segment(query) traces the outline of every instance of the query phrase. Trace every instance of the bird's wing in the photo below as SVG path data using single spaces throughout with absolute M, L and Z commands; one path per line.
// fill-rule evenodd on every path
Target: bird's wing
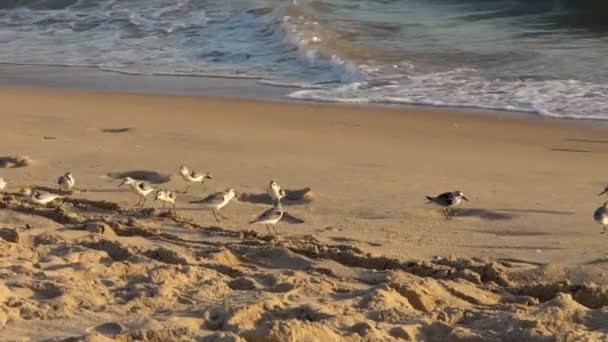
M 189 203 L 194 203 L 213 204 L 218 204 L 223 202 L 224 200 L 224 193 L 222 192 L 218 192 L 213 194 L 212 194 L 200 200 L 196 201 L 192 201 Z
M 143 182 L 139 184 L 140 189 L 145 191 L 148 190 L 153 190 L 154 188 L 147 184 Z
M 452 198 L 453 196 L 454 195 L 450 192 L 446 192 L 437 196 L 436 199 L 448 200 Z
M 204 174 L 196 171 L 192 171 L 190 175 L 191 178 L 196 179 L 201 178 L 205 175 Z
M 305 222 L 304 220 L 299 218 L 292 215 L 287 212 L 284 212 L 281 221 L 292 224 L 300 224 Z
M 601 220 L 602 217 L 605 213 L 606 212 L 604 208 L 602 207 L 599 208 L 595 210 L 597 211 L 594 212 L 594 216 L 593 216 L 595 220 Z
M 284 213 L 280 210 L 275 208 L 272 208 L 267 210 L 258 216 L 255 220 L 251 221 L 251 223 L 253 223 L 263 221 L 280 218 L 283 214 Z
M 452 204 L 454 198 L 453 193 L 449 192 L 445 192 L 435 197 L 434 201 L 442 205 L 448 205 Z
M 306 188 L 294 190 L 285 190 L 285 195 L 287 199 L 292 200 L 300 200 L 304 198 L 311 190 L 311 188 L 310 187 L 306 187 Z

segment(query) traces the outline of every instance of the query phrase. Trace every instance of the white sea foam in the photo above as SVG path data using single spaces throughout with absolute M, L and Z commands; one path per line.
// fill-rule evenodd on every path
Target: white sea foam
M 568 80 L 534 81 L 508 81 L 496 80 L 490 81 L 470 75 L 471 71 L 457 70 L 453 72 L 415 76 L 411 76 L 397 85 L 369 86 L 369 82 L 356 82 L 331 89 L 319 90 L 301 90 L 290 93 L 289 98 L 304 100 L 347 103 L 379 103 L 478 108 L 533 113 L 549 117 L 583 119 L 608 119 L 608 85 L 600 85 L 587 82 Z

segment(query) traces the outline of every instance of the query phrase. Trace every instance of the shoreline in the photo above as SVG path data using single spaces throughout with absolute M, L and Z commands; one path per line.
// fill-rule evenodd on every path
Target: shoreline
M 5 88 L 17 87 L 26 89 L 80 91 L 87 93 L 94 92 L 181 96 L 214 97 L 229 99 L 259 100 L 267 102 L 308 104 L 313 105 L 326 105 L 342 107 L 359 107 L 382 108 L 409 111 L 450 112 L 461 114 L 475 114 L 544 120 L 567 123 L 581 123 L 592 126 L 608 128 L 608 120 L 594 119 L 557 118 L 526 112 L 469 107 L 398 104 L 388 103 L 347 103 L 293 99 L 287 97 L 291 90 L 297 90 L 302 88 L 296 87 L 270 85 L 258 82 L 257 78 L 243 78 L 223 76 L 167 75 L 141 75 L 102 70 L 96 67 L 36 65 L 4 63 L 0 63 L 0 87 Z

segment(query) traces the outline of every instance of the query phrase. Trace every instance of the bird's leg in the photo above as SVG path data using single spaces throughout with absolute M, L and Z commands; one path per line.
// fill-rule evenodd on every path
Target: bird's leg
M 605 224 L 603 227 L 603 232 L 601 232 L 601 234 L 605 234 L 607 229 L 607 227 Z
M 225 216 L 218 211 L 218 213 L 222 218 L 223 219 L 227 219 L 229 218 Z
M 191 185 L 191 183 L 188 183 L 186 188 L 184 192 L 185 193 L 187 193 L 188 192 Z
M 449 210 L 446 206 L 446 208 L 444 208 L 444 214 L 446 219 L 449 220 L 450 218 L 449 214 Z
M 274 225 L 272 226 L 275 233 L 275 235 L 279 235 L 277 229 L 276 231 L 276 226 Z
M 141 196 L 139 196 L 138 201 L 136 204 L 136 206 L 139 206 L 141 202 L 141 198 L 142 200 Z
M 269 234 L 269 235 L 273 235 L 273 234 L 270 229 L 268 225 L 265 225 L 266 228 Z
M 144 196 L 142 196 L 142 200 L 141 207 L 144 207 L 145 205 L 146 197 Z
M 217 210 L 212 210 L 213 214 L 215 218 L 218 223 L 221 221 L 218 217 L 216 211 Z

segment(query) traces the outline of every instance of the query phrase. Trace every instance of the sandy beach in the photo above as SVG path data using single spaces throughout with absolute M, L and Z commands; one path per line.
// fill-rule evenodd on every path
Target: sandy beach
M 0 206 L 0 340 L 5 341 L 412 341 L 573 341 L 608 340 L 608 289 L 606 247 L 608 239 L 592 219 L 593 211 L 607 199 L 596 196 L 607 185 L 608 143 L 605 124 L 463 110 L 422 109 L 287 103 L 226 98 L 110 93 L 1 87 L 0 92 L 2 131 L 1 158 L 30 157 L 26 166 L 0 168 L 0 176 L 9 183 Z M 193 185 L 189 194 L 178 194 L 177 209 L 170 212 L 148 198 L 145 209 L 135 207 L 137 195 L 118 185 L 117 174 L 138 170 L 170 178 L 152 186 L 181 191 L 187 186 L 178 174 L 180 164 L 215 175 L 204 186 Z M 312 188 L 302 199 L 285 201 L 287 212 L 306 221 L 301 224 L 278 223 L 279 236 L 269 236 L 263 226 L 252 226 L 247 223 L 271 206 L 261 199 L 271 178 L 289 190 Z M 31 205 L 18 191 L 23 187 L 54 187 L 56 178 L 69 170 L 75 175 L 77 192 L 47 207 Z M 189 202 L 231 186 L 241 197 L 221 210 L 229 218 L 218 224 L 211 213 Z M 439 208 L 425 203 L 425 196 L 460 189 L 470 198 L 446 221 Z

